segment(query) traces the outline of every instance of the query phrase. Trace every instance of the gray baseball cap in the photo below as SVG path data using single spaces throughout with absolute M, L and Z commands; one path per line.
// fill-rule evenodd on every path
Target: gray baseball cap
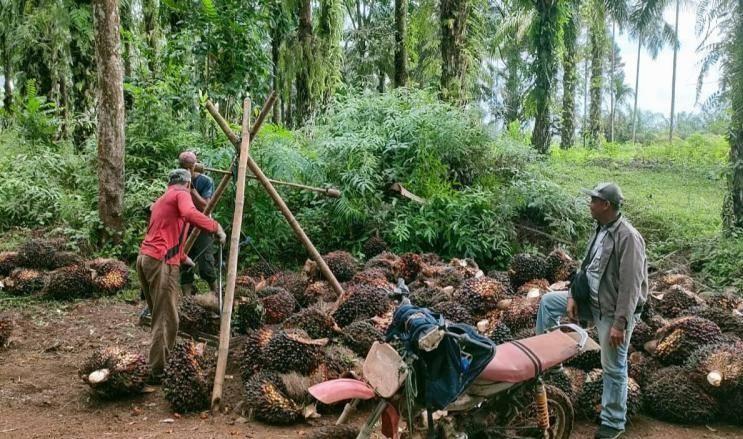
M 187 183 L 191 181 L 191 173 L 185 169 L 179 168 L 172 170 L 169 174 L 169 180 L 168 184 L 170 185 L 179 184 L 183 184 Z
M 621 190 L 617 184 L 608 182 L 606 183 L 600 183 L 593 189 L 581 189 L 583 193 L 592 197 L 596 197 L 610 202 L 617 205 L 622 205 L 624 198 Z

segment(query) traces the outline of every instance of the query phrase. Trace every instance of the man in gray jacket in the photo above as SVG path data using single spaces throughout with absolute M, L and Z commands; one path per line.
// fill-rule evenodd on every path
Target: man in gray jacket
M 638 231 L 621 215 L 620 210 L 624 198 L 619 187 L 613 183 L 602 183 L 592 190 L 582 191 L 591 197 L 590 206 L 591 215 L 597 222 L 597 227 L 591 237 L 581 269 L 584 273 L 590 292 L 587 300 L 579 302 L 572 297 L 569 291 L 547 293 L 541 300 L 537 320 L 537 333 L 541 333 L 559 323 L 560 318 L 566 316 L 572 320 L 592 320 L 597 328 L 601 350 L 601 362 L 603 370 L 603 384 L 601 424 L 594 438 L 603 439 L 618 438 L 623 434 L 626 422 L 628 373 L 627 356 L 632 331 L 647 298 L 648 286 L 647 263 L 644 240 Z

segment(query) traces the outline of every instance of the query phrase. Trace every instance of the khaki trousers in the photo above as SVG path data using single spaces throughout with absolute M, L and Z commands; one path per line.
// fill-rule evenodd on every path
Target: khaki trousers
M 179 277 L 179 265 L 170 265 L 149 256 L 140 254 L 137 259 L 136 267 L 139 280 L 148 306 L 152 314 L 152 323 L 151 328 L 152 338 L 149 356 L 149 363 L 151 370 L 151 374 L 156 376 L 163 374 L 164 364 L 175 344 L 179 324 L 178 305 L 180 292 Z

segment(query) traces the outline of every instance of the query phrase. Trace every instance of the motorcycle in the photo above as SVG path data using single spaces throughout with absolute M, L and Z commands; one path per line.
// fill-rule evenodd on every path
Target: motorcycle
M 381 432 L 384 437 L 395 439 L 401 438 L 401 412 L 406 418 L 406 438 L 420 437 L 426 429 L 428 439 L 511 438 L 533 438 L 568 439 L 572 432 L 574 412 L 570 399 L 558 388 L 544 383 L 542 377 L 545 372 L 583 351 L 589 338 L 586 330 L 574 324 L 562 324 L 543 334 L 524 339 L 497 345 L 494 355 L 474 381 L 465 388 L 454 401 L 444 408 L 433 413 L 416 398 L 415 377 L 426 371 L 417 370 L 416 353 L 410 352 L 395 340 L 374 343 L 363 362 L 362 377 L 334 379 L 312 386 L 308 392 L 321 403 L 334 404 L 349 400 L 336 424 L 343 424 L 361 401 L 377 399 L 377 403 L 360 430 L 357 439 L 369 439 L 381 418 Z M 466 333 L 454 330 L 451 322 L 445 321 L 417 337 L 417 349 L 431 353 L 447 337 L 457 342 L 466 354 L 467 347 L 483 344 Z M 399 300 L 396 314 L 404 305 L 410 305 L 407 287 L 400 281 L 393 297 Z M 424 415 L 422 428 L 416 428 L 415 421 L 420 415 Z

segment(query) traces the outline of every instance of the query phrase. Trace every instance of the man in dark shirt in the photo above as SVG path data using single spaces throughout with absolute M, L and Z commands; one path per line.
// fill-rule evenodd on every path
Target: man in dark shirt
M 217 288 L 216 284 L 217 276 L 213 245 L 213 235 L 202 231 L 188 254 L 195 264 L 195 267 L 189 267 L 181 271 L 180 284 L 184 295 L 193 294 L 194 275 L 197 270 L 200 277 L 207 282 L 212 293 L 216 294 Z M 194 167 L 197 161 L 197 155 L 189 150 L 179 154 L 179 166 L 190 171 L 192 176 L 190 193 L 194 204 L 199 211 L 203 212 L 207 204 L 213 195 L 214 189 L 214 183 L 210 177 L 195 171 Z

